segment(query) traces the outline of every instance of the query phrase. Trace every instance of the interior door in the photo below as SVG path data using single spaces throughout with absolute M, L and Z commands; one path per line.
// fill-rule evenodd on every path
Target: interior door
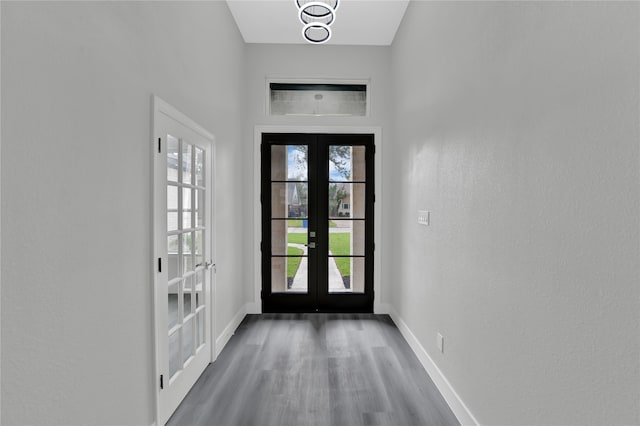
M 373 312 L 374 194 L 374 135 L 354 134 L 262 134 L 262 312 Z
M 212 359 L 211 330 L 212 234 L 213 136 L 179 112 L 156 97 L 154 104 L 155 205 L 154 224 L 155 228 L 154 291 L 156 339 L 156 356 L 158 425 L 165 423 Z

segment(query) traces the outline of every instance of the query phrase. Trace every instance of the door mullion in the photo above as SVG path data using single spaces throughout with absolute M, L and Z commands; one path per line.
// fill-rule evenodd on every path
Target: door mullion
M 316 166 L 316 185 L 315 189 L 316 201 L 316 207 L 314 211 L 317 223 L 316 227 L 318 238 L 318 247 L 315 252 L 316 257 L 317 275 L 317 305 L 321 306 L 323 300 L 328 296 L 328 256 L 329 238 L 328 215 L 328 180 L 329 176 L 328 157 L 328 145 L 326 139 L 321 135 L 317 135 L 315 142 L 317 149 L 317 155 L 314 162 Z
M 309 232 L 315 232 L 313 239 L 316 248 L 308 248 L 309 280 L 309 292 L 313 297 L 315 306 L 318 297 L 319 285 L 320 281 L 319 276 L 319 272 L 318 255 L 323 246 L 320 224 L 318 218 L 318 204 L 319 200 L 318 193 L 319 178 L 320 174 L 318 165 L 319 147 L 317 143 L 317 137 L 314 136 L 310 141 L 308 150 L 309 156 L 308 160 L 309 170 L 309 203 L 308 208 L 309 214 Z M 314 309 L 318 307 L 314 306 Z

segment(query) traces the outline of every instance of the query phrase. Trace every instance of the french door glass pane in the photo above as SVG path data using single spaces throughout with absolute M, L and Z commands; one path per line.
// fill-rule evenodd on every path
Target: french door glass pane
M 168 330 L 172 329 L 178 324 L 179 314 L 178 299 L 178 295 L 179 283 L 174 283 L 168 287 Z
M 362 220 L 331 220 L 329 223 L 329 255 L 344 255 L 349 256 L 356 255 L 360 256 L 365 254 L 365 222 Z
M 352 293 L 364 293 L 365 273 L 365 257 L 352 257 L 351 274 L 350 283 Z
M 177 186 L 173 185 L 167 185 L 167 231 L 174 231 L 178 229 L 178 190 Z
M 272 218 L 306 218 L 308 214 L 308 184 L 303 182 L 294 182 L 290 183 L 272 183 L 272 198 L 271 202 L 272 206 Z
M 194 259 L 196 267 L 203 266 L 204 260 L 203 261 L 204 251 L 204 231 L 199 231 L 194 233 L 195 237 L 195 259 Z
M 178 235 L 170 235 L 167 242 L 168 244 L 168 280 L 171 281 L 179 276 L 179 239 Z
M 300 256 L 292 256 L 290 257 L 272 257 L 271 276 L 272 293 L 282 293 L 289 292 L 306 293 L 308 290 L 308 277 L 307 258 Z M 299 253 L 291 249 L 290 253 Z
M 276 181 L 282 181 L 286 180 L 293 181 L 308 181 L 308 146 L 304 145 L 273 145 L 271 148 L 271 180 Z
M 308 231 L 306 219 L 297 219 L 293 220 L 273 220 L 271 227 L 271 249 L 273 255 L 288 255 L 288 248 L 296 248 L 306 253 L 306 248 Z
M 195 303 L 197 308 L 203 305 L 204 301 L 203 296 L 204 298 L 203 286 L 204 270 L 201 270 L 196 273 L 196 298 Z
M 167 209 L 170 211 L 177 211 L 178 209 L 178 187 L 175 185 L 167 185 Z
M 169 366 L 169 373 L 170 377 L 173 377 L 180 367 L 179 339 L 181 330 L 179 328 L 177 331 L 170 335 L 168 340 Z
M 182 202 L 182 217 L 183 221 L 182 225 L 182 229 L 190 229 L 192 226 L 191 202 L 192 190 L 188 188 L 183 188 L 182 191 L 183 195 Z
M 204 190 L 196 190 L 195 193 L 195 197 L 196 219 L 196 227 L 200 227 L 204 226 L 204 216 L 205 208 L 204 204 L 205 200 Z
M 330 181 L 335 182 L 364 181 L 366 175 L 365 146 L 343 146 L 333 145 L 329 147 L 329 177 Z
M 193 255 L 194 251 L 193 249 L 194 241 L 194 233 L 186 233 L 182 234 L 183 248 L 183 268 L 182 270 L 183 274 L 190 272 L 194 270 L 194 259 Z
M 336 257 L 330 256 L 328 260 L 329 286 L 329 293 L 364 293 L 364 257 Z
M 329 182 L 329 200 L 328 205 L 329 213 L 329 217 L 338 219 L 343 218 L 351 218 L 364 219 L 365 215 L 365 205 L 366 183 L 335 183 Z
M 192 184 L 193 157 L 192 159 L 193 146 L 189 143 L 183 142 L 182 145 L 182 182 L 186 184 Z
M 349 292 L 350 287 L 349 286 L 351 259 L 350 257 L 328 257 L 328 271 L 329 291 L 330 293 L 339 292 L 343 293 L 345 292 Z
M 177 211 L 175 212 L 167 212 L 167 227 L 169 232 L 178 230 L 178 213 Z
M 183 342 L 183 359 L 185 363 L 190 358 L 193 353 L 193 330 L 194 332 L 193 325 L 193 318 L 192 318 L 184 322 L 182 330 Z
M 196 180 L 195 184 L 198 186 L 203 187 L 204 185 L 205 174 L 204 173 L 204 151 L 196 146 L 195 151 L 195 166 Z
M 192 275 L 184 279 L 183 284 L 184 282 L 183 289 L 183 317 L 186 317 L 191 314 L 192 308 L 192 289 L 194 276 Z
M 308 289 L 308 278 L 307 257 L 287 257 L 287 282 L 289 291 L 306 293 Z M 294 250 L 290 249 L 291 253 L 300 254 L 300 249 Z
M 179 157 L 179 140 L 171 135 L 167 135 L 167 180 L 171 182 L 178 182 Z

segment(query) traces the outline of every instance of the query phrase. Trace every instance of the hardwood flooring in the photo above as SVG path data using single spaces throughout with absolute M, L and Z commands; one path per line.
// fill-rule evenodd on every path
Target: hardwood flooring
M 287 426 L 430 425 L 459 425 L 458 421 L 389 316 L 369 314 L 265 314 L 247 316 L 216 361 L 208 367 L 169 421 L 167 425 L 225 425 Z

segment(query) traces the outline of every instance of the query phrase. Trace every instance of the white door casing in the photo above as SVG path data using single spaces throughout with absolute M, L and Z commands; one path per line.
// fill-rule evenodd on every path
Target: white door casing
M 152 148 L 154 152 L 154 309 L 157 425 L 164 425 L 215 355 L 212 314 L 215 266 L 213 262 L 214 241 L 213 184 L 214 136 L 199 125 L 158 97 L 153 97 L 153 116 L 154 135 Z

